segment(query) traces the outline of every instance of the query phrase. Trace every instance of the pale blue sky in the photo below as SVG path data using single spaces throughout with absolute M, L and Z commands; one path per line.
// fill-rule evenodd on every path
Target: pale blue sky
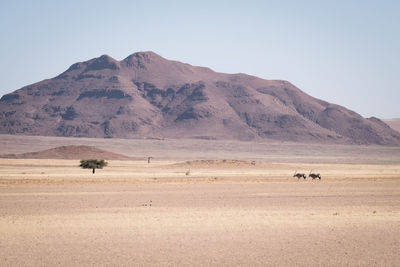
M 235 73 L 241 72 L 267 79 L 283 79 L 289 81 L 310 95 L 347 107 L 366 117 L 374 116 L 382 118 L 400 117 L 400 13 L 400 1 L 339 0 L 291 1 L 188 1 L 99 1 L 38 1 L 0 0 L 0 74 L 0 96 L 32 83 L 56 76 L 74 63 L 107 54 L 119 60 L 137 51 L 153 51 L 166 58 L 180 61 L 194 65 L 207 66 L 218 72 Z

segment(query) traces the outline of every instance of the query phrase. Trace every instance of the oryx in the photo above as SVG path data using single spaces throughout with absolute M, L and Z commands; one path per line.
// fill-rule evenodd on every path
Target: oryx
M 321 175 L 318 173 L 312 173 L 312 170 L 311 170 L 308 176 L 312 178 L 313 180 L 317 178 L 320 180 L 321 180 Z
M 305 179 L 306 179 L 306 175 L 303 173 L 297 173 L 297 172 L 296 170 L 293 176 L 293 177 L 297 177 L 299 179 L 303 177 Z

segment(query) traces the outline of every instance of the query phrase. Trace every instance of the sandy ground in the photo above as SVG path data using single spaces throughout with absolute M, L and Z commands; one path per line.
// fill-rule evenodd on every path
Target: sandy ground
M 353 163 L 378 164 L 383 163 L 400 164 L 400 147 L 335 145 L 331 144 L 308 144 L 270 141 L 258 142 L 246 142 L 236 141 L 183 139 L 179 140 L 129 139 L 107 139 L 52 137 L 9 135 L 0 135 L 0 154 L 10 154 L 32 152 L 67 145 L 88 145 L 133 157 L 145 159 L 150 156 L 162 160 L 178 160 L 182 161 L 204 159 L 239 159 L 286 163 L 290 162 L 299 163 L 341 163 L 346 164 Z
M 400 147 L 352 146 L 264 142 L 259 143 L 195 140 L 136 140 L 41 137 L 0 135 L 0 154 L 31 152 L 63 145 L 90 145 L 142 159 L 134 161 L 109 161 L 109 166 L 92 175 L 90 170 L 78 169 L 79 161 L 74 160 L 0 159 L 0 266 L 249 266 L 400 266 Z M 322 180 L 298 180 L 292 177 L 295 171 L 307 173 L 311 171 L 322 173 Z M 149 165 L 146 160 L 147 155 L 155 157 Z
M 145 161 L 110 161 L 109 166 L 93 175 L 89 170 L 78 169 L 78 161 L 64 160 L 30 160 L 0 159 L 0 258 L 3 266 L 170 266 L 400 266 L 400 164 L 378 164 L 294 163 L 236 160 L 211 160 L 190 162 L 167 160 L 154 160 L 150 165 Z M 322 174 L 322 181 L 298 180 L 292 177 L 294 170 L 308 172 L 312 169 Z

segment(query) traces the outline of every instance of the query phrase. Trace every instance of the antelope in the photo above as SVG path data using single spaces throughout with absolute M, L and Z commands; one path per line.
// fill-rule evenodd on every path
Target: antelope
M 303 177 L 305 179 L 306 179 L 306 175 L 303 173 L 297 173 L 297 171 L 295 171 L 295 175 L 294 173 L 293 177 L 297 177 L 299 179 Z
M 313 180 L 317 178 L 319 178 L 320 181 L 321 179 L 321 175 L 319 173 L 315 174 L 317 173 L 312 173 L 312 170 L 311 170 L 308 176 L 311 177 L 312 177 Z

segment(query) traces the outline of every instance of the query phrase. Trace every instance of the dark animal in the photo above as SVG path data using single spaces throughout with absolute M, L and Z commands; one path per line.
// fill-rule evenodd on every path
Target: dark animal
M 320 180 L 321 180 L 321 175 L 319 173 L 315 174 L 317 173 L 312 173 L 312 171 L 310 171 L 309 178 L 310 176 L 313 180 L 317 178 Z
M 306 175 L 303 173 L 299 173 L 295 172 L 295 175 L 294 173 L 293 177 L 297 177 L 299 179 L 303 177 L 305 179 L 306 179 Z

